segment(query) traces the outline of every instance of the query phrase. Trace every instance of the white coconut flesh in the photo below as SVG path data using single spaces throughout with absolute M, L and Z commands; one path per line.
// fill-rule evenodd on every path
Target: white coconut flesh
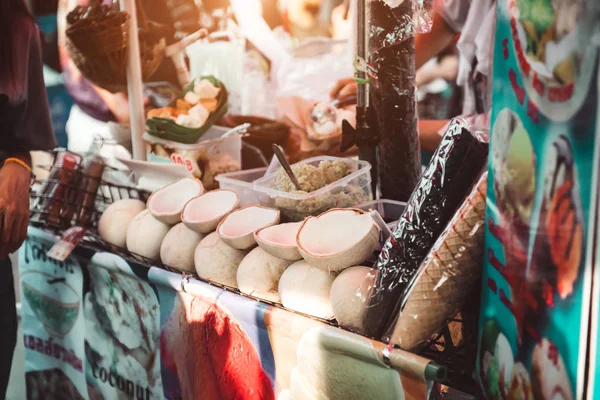
M 126 242 L 127 230 L 131 221 L 134 217 L 145 209 L 145 205 L 142 201 L 135 199 L 123 199 L 111 204 L 103 213 L 98 222 L 98 233 L 103 240 L 118 247 L 125 248 Z
M 279 281 L 283 273 L 292 263 L 292 261 L 287 261 L 271 255 L 258 246 L 248 254 L 242 261 L 237 271 L 237 282 L 239 290 L 243 293 L 262 299 L 279 303 L 280 299 L 278 292 Z
M 249 249 L 257 244 L 253 233 L 260 229 L 277 224 L 280 218 L 280 214 L 278 210 L 257 206 L 249 206 L 233 212 L 223 219 L 218 227 L 217 231 L 222 240 L 232 247 L 243 250 Z
M 317 217 L 308 218 L 301 227 L 297 236 L 297 246 L 304 259 L 313 265 L 333 271 L 338 272 L 355 265 L 359 265 L 369 258 L 376 249 L 379 241 L 379 229 L 373 220 L 370 214 L 361 210 L 349 209 L 334 209 L 324 213 Z
M 149 210 L 144 210 L 132 219 L 127 230 L 126 243 L 127 249 L 131 252 L 156 261 L 160 261 L 160 251 L 161 245 L 165 237 L 170 230 L 170 226 L 160 221 L 152 216 Z
M 325 319 L 332 319 L 334 314 L 332 308 L 330 298 L 331 288 L 335 278 L 335 274 L 317 267 L 312 266 L 305 261 L 301 260 L 296 262 L 287 268 L 282 275 L 279 284 L 279 296 L 284 307 L 306 314 Z
M 259 230 L 255 234 L 255 238 L 259 246 L 268 253 L 276 257 L 291 261 L 296 261 L 301 259 L 302 257 L 298 250 L 296 240 L 300 228 L 302 224 L 300 221 L 296 223 L 286 223 L 272 226 Z
M 179 223 L 181 220 L 180 216 L 185 206 L 191 199 L 204 193 L 204 188 L 202 184 L 199 180 L 191 178 L 183 178 L 156 191 L 150 196 L 147 206 L 154 217 L 165 223 L 173 225 Z
M 191 199 L 185 206 L 182 213 L 182 221 L 191 229 L 203 233 L 209 233 L 215 230 L 224 217 L 238 206 L 239 202 L 239 196 L 234 191 L 226 190 L 216 190 L 204 194 L 198 197 Z

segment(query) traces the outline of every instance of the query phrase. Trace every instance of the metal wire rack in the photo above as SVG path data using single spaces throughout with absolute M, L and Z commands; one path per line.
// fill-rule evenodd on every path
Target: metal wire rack
M 151 194 L 131 187 L 111 183 L 94 176 L 86 175 L 81 158 L 78 163 L 67 166 L 55 163 L 52 167 L 47 168 L 50 172 L 50 178 L 36 182 L 40 189 L 31 193 L 31 225 L 59 236 L 67 229 L 76 225 L 84 227 L 87 231 L 79 246 L 95 252 L 109 252 L 117 255 L 125 260 L 148 268 L 155 267 L 194 278 L 212 285 L 267 304 L 271 306 L 285 309 L 282 305 L 249 296 L 236 289 L 203 279 L 194 274 L 181 271 L 113 245 L 103 240 L 97 233 L 98 221 L 103 212 L 110 204 L 123 199 L 138 199 L 145 202 Z M 477 303 L 464 310 L 455 318 L 437 335 L 432 338 L 419 354 L 447 368 L 448 374 L 446 385 L 466 393 L 477 393 L 474 378 L 477 336 L 477 323 L 479 302 L 472 302 Z M 93 207 L 85 206 L 85 196 L 93 196 Z M 307 316 L 333 326 L 338 326 L 336 322 Z M 97 180 L 96 186 L 88 183 L 93 180 Z M 97 191 L 86 190 L 95 186 Z M 80 218 L 82 214 L 88 215 L 85 219 Z

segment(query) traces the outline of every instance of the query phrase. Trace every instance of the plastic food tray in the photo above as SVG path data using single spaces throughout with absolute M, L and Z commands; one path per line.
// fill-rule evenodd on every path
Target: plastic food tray
M 356 208 L 367 211 L 371 210 L 378 211 L 381 216 L 384 220 L 389 228 L 392 230 L 396 227 L 401 216 L 406 206 L 406 203 L 393 200 L 380 199 L 361 204 L 355 207 Z
M 284 221 L 300 221 L 309 216 L 317 215 L 331 208 L 345 208 L 355 206 L 373 199 L 370 170 L 371 166 L 368 162 L 351 159 L 325 156 L 318 156 L 301 161 L 293 165 L 311 164 L 318 167 L 321 161 L 342 161 L 350 165 L 352 173 L 341 179 L 316 191 L 304 194 L 283 192 L 272 188 L 276 178 L 276 173 L 270 174 L 259 179 L 254 182 L 254 190 L 259 193 L 258 199 L 262 205 L 277 208 L 281 211 Z
M 267 169 L 268 168 L 259 168 L 233 172 L 221 174 L 216 177 L 216 179 L 219 183 L 219 187 L 222 189 L 227 189 L 235 191 L 240 196 L 240 206 L 244 206 L 259 203 L 258 196 L 258 192 L 255 191 L 253 184 L 256 180 L 263 177 Z

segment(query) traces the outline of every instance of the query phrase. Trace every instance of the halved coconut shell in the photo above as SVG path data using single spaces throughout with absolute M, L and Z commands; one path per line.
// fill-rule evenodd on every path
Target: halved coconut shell
M 295 223 L 288 223 L 270 226 L 256 231 L 254 235 L 257 243 L 263 250 L 271 255 L 284 260 L 291 261 L 297 261 L 302 259 L 302 256 L 299 251 L 296 242 L 296 237 L 303 222 L 297 222 Z
M 154 192 L 148 200 L 147 207 L 150 212 L 155 218 L 164 223 L 170 225 L 174 225 L 181 222 L 181 214 L 185 206 L 191 199 L 204 193 L 204 188 L 202 184 L 199 180 L 192 178 L 182 178 Z
M 263 228 L 277 224 L 280 220 L 280 214 L 279 210 L 269 208 L 256 205 L 251 205 L 234 211 L 224 218 L 217 228 L 217 232 L 222 240 L 231 247 L 242 250 L 247 250 L 253 247 L 257 244 L 253 233 Z
M 182 222 L 191 230 L 204 234 L 212 232 L 216 229 L 225 216 L 235 209 L 239 206 L 240 198 L 235 191 L 221 189 L 208 192 L 192 199 L 186 204 L 181 215 Z
M 379 239 L 379 228 L 369 213 L 358 209 L 332 209 L 316 217 L 307 218 L 301 226 L 297 236 L 297 244 L 300 254 L 310 264 L 334 272 L 339 272 L 352 266 L 359 265 L 369 258 L 377 248 Z

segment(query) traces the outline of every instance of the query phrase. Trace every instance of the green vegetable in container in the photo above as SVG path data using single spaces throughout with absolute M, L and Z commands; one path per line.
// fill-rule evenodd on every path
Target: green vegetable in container
M 227 113 L 228 95 L 225 85 L 213 76 L 202 76 L 193 80 L 184 90 L 180 98 L 176 100 L 178 105 L 182 102 L 189 105 L 189 109 L 183 110 L 179 107 L 172 109 L 179 114 L 170 117 L 154 116 L 147 119 L 146 123 L 149 134 L 170 141 L 186 144 L 195 144 L 205 132 Z M 209 103 L 203 102 L 203 99 L 216 99 L 216 107 L 206 107 Z M 201 126 L 197 126 L 199 121 L 205 121 Z

